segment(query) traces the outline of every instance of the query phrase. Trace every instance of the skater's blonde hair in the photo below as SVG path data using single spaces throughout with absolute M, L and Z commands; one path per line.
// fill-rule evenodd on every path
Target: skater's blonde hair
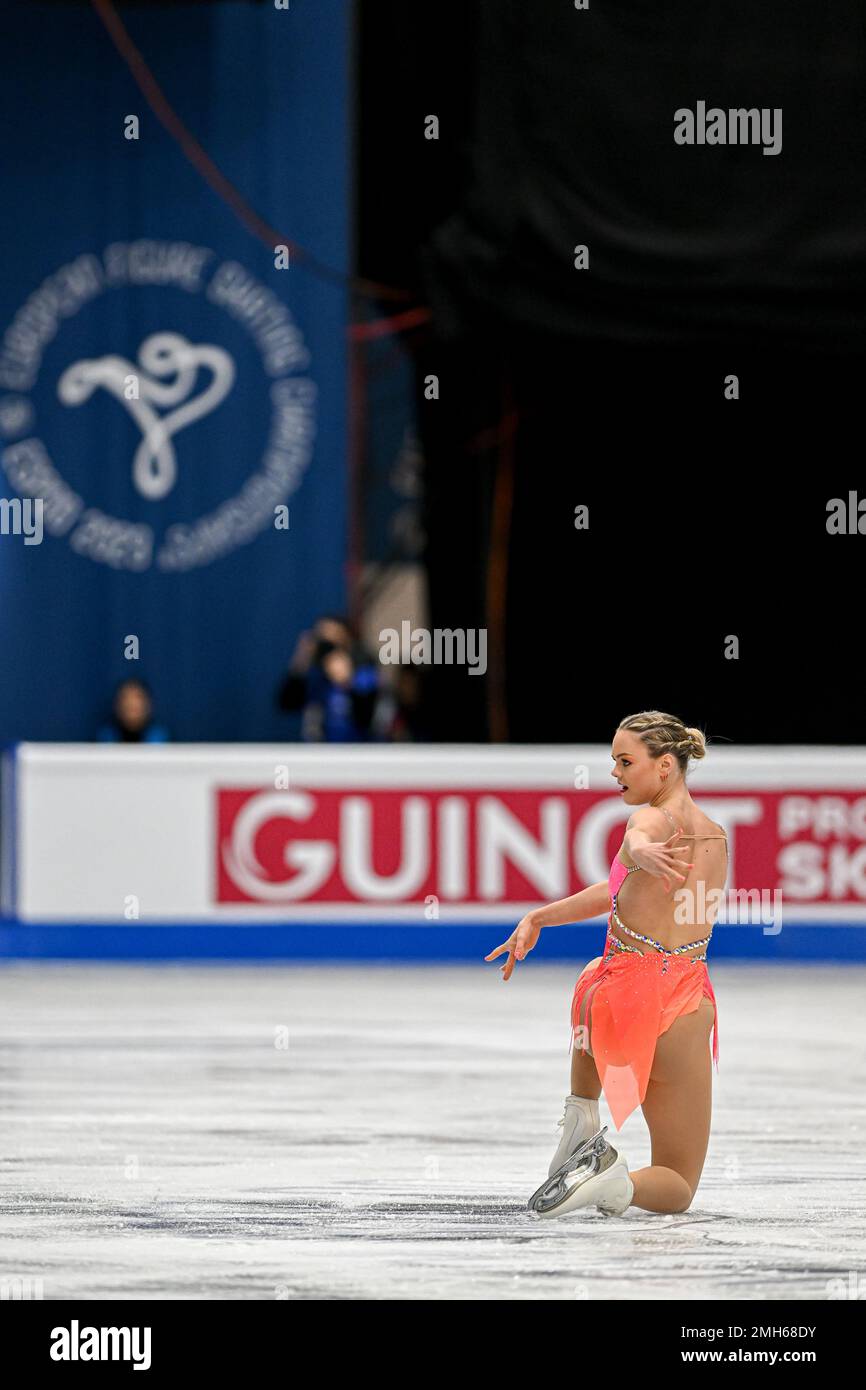
M 655 710 L 649 710 L 627 717 L 620 722 L 617 730 L 628 731 L 639 736 L 654 760 L 667 752 L 676 758 L 682 773 L 685 778 L 689 760 L 700 760 L 706 756 L 707 747 L 705 735 L 702 730 L 685 726 L 676 716 Z

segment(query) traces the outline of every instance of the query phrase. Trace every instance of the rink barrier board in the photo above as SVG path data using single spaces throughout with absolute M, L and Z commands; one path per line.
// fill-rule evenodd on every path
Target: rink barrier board
M 4 749 L 0 795 L 0 955 L 128 958 L 479 959 L 508 935 L 525 911 L 606 877 L 629 811 L 614 793 L 608 746 L 157 745 L 21 744 Z M 732 859 L 727 888 L 741 893 L 762 884 L 769 898 L 783 881 L 782 930 L 717 921 L 710 958 L 863 960 L 866 925 L 866 748 L 721 748 L 690 769 L 689 785 L 698 806 L 727 829 Z M 543 957 L 575 960 L 598 953 L 605 923 L 600 919 L 547 930 Z M 135 908 L 121 914 L 117 905 L 134 889 Z M 274 790 L 277 769 L 288 771 L 288 788 Z
M 229 925 L 208 923 L 147 926 L 120 923 L 36 925 L 0 922 L 0 959 L 175 960 L 402 962 L 420 961 L 474 964 L 494 974 L 507 960 L 505 953 L 489 963 L 483 958 L 507 939 L 516 924 L 513 920 L 497 924 L 457 923 L 436 931 L 396 924 L 384 925 L 313 922 L 306 924 Z M 753 927 L 732 927 L 711 940 L 707 967 L 728 961 L 775 963 L 818 962 L 866 962 L 866 926 L 817 923 L 784 927 L 778 935 L 765 936 Z M 570 961 L 582 965 L 602 952 L 606 928 L 583 924 L 544 929 L 549 934 L 517 968 Z

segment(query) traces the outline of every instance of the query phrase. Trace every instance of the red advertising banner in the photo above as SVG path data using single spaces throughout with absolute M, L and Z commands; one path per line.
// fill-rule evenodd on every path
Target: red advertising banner
M 558 899 L 607 878 L 609 866 L 622 841 L 628 812 L 608 793 L 527 788 L 403 785 L 275 790 L 224 788 L 217 790 L 216 903 L 296 904 L 377 906 L 423 904 L 430 898 L 460 908 L 507 907 Z M 788 911 L 808 904 L 810 917 L 833 916 L 832 909 L 866 904 L 866 796 L 857 792 L 808 789 L 758 790 L 747 787 L 695 795 L 700 807 L 727 830 L 730 851 L 728 892 L 782 894 Z

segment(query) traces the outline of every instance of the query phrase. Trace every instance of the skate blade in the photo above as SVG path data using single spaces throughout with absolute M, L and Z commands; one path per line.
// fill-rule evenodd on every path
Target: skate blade
M 580 1145 L 550 1177 L 532 1194 L 527 1203 L 528 1209 L 539 1215 L 553 1215 L 572 1191 L 599 1171 L 599 1158 L 609 1143 L 602 1137 L 609 1126 L 605 1125 L 594 1135 Z M 578 1173 L 582 1168 L 586 1169 L 569 1185 L 565 1180 L 569 1175 Z

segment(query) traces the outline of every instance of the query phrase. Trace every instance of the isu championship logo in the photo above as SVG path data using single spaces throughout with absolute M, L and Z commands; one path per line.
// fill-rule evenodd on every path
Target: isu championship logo
M 80 406 L 99 388 L 105 389 L 127 410 L 141 431 L 142 440 L 133 459 L 132 481 L 140 495 L 157 501 L 168 494 L 176 481 L 177 466 L 171 436 L 215 409 L 230 390 L 235 378 L 235 364 L 227 352 L 212 344 L 195 347 L 179 334 L 163 333 L 150 336 L 140 347 L 137 365 L 117 356 L 76 362 L 64 372 L 58 385 L 58 397 L 68 406 Z M 200 367 L 211 371 L 210 384 L 196 396 L 191 396 Z M 175 407 L 160 417 L 158 410 L 170 406 Z
M 182 571 L 204 566 L 250 540 L 274 523 L 275 509 L 297 490 L 311 457 L 315 432 L 316 385 L 303 373 L 311 359 L 291 314 L 275 294 L 235 261 L 218 262 L 213 250 L 183 242 L 147 241 L 111 244 L 99 256 L 85 253 L 50 275 L 19 309 L 0 342 L 0 459 L 10 484 L 22 497 L 42 500 L 45 532 L 66 537 L 74 552 L 118 569 Z M 247 446 L 252 454 L 262 448 L 257 467 L 234 495 L 220 496 L 209 478 L 208 460 L 231 438 L 242 461 L 245 440 L 262 439 Z M 214 490 L 214 507 L 188 520 L 183 497 L 174 515 L 156 509 L 174 504 L 187 468 L 201 497 Z M 116 498 L 120 473 L 139 520 L 113 515 L 85 499 L 84 492 Z M 157 314 L 163 326 L 132 339 L 125 355 L 112 349 L 111 340 L 133 320 L 148 322 Z M 210 340 L 214 334 L 233 338 L 248 367 L 241 396 L 237 359 L 224 343 Z M 84 355 L 66 340 L 76 338 L 88 346 L 106 341 L 102 355 Z M 171 319 L 201 323 L 201 333 L 183 332 Z M 215 429 L 202 445 L 196 430 Z M 81 310 L 88 310 L 86 322 L 74 323 Z M 249 336 L 258 353 L 249 353 Z

